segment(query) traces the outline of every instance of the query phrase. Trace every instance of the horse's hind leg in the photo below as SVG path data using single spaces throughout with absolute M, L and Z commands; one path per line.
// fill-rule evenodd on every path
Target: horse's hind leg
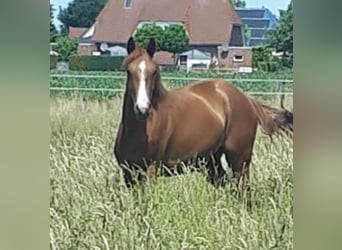
M 247 154 L 242 154 L 234 153 L 227 151 L 225 154 L 229 167 L 232 169 L 234 177 L 236 178 L 238 182 L 238 186 L 243 186 L 246 181 L 248 182 L 249 180 L 249 168 L 251 160 L 251 151 Z
M 221 156 L 223 155 L 224 151 L 223 147 L 222 149 L 221 147 L 217 152 L 211 155 L 209 159 L 207 164 L 208 172 L 208 179 L 211 184 L 217 187 L 218 186 L 224 186 L 226 173 L 222 165 L 221 160 Z
M 237 155 L 226 153 L 226 158 L 228 159 L 229 157 L 229 165 L 232 169 L 234 176 L 237 180 L 238 181 L 237 186 L 239 197 L 244 191 L 247 196 L 247 205 L 248 209 L 251 209 L 252 205 L 252 195 L 250 187 L 250 179 L 249 170 L 251 159 L 251 153 L 248 155 Z

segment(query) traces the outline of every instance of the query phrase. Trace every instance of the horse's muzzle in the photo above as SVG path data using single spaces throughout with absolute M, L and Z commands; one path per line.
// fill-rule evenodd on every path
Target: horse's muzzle
M 138 105 L 135 105 L 135 109 L 134 109 L 136 117 L 140 120 L 144 120 L 148 118 L 151 112 L 151 104 L 150 104 L 145 108 L 138 107 Z

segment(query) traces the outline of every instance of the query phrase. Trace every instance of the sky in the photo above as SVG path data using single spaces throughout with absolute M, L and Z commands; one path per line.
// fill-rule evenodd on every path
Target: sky
M 266 8 L 270 9 L 270 11 L 278 17 L 279 17 L 279 9 L 285 10 L 290 2 L 292 0 L 245 0 L 247 9 L 248 8 L 260 8 L 263 6 Z M 50 0 L 50 3 L 54 5 L 54 7 L 56 10 L 54 14 L 55 16 L 54 22 L 58 29 L 59 29 L 60 23 L 57 18 L 57 17 L 59 10 L 59 5 L 63 8 L 67 7 L 68 3 L 72 1 L 73 0 Z

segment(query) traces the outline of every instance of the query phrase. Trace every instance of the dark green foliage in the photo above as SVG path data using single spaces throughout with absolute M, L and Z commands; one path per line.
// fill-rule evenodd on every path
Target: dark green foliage
M 55 42 L 57 37 L 59 36 L 57 35 L 59 35 L 57 30 L 53 22 L 54 17 L 53 12 L 56 9 L 54 9 L 52 4 L 50 4 L 50 42 Z
M 291 1 L 286 11 L 280 11 L 280 25 L 275 28 L 271 30 L 267 33 L 267 43 L 269 47 L 275 49 L 276 51 L 283 52 L 283 56 L 281 62 L 283 66 L 287 67 L 292 68 L 293 64 L 293 2 Z
M 68 62 L 70 56 L 73 55 L 77 54 L 78 40 L 76 39 L 71 39 L 67 37 L 64 36 L 62 37 L 57 38 L 56 43 L 55 51 L 58 53 L 58 61 Z
M 62 24 L 62 28 L 66 33 L 70 27 L 90 27 L 94 23 L 96 18 L 107 2 L 107 0 L 74 0 L 69 3 L 67 8 L 61 9 L 58 15 L 58 18 Z
M 253 69 L 260 71 L 269 72 L 273 72 L 278 71 L 280 67 L 280 63 L 278 58 L 273 56 L 272 55 L 272 50 L 269 48 L 265 46 L 257 46 L 252 48 L 253 57 L 252 61 L 252 65 Z
M 163 32 L 163 28 L 160 27 L 153 23 L 146 23 L 148 24 L 144 24 L 141 28 L 139 28 L 135 34 L 134 39 L 137 44 L 141 46 L 146 47 L 151 38 L 154 38 L 156 42 L 157 47 L 157 51 L 159 51 L 161 46 Z
M 249 40 L 251 36 L 251 31 L 249 29 L 247 24 L 244 24 L 243 28 L 244 34 L 244 43 L 245 47 L 246 45 Z
M 245 8 L 246 6 L 246 2 L 243 0 L 230 0 L 232 4 L 234 7 L 238 7 Z
M 69 69 L 71 70 L 82 71 L 106 71 L 117 70 L 122 68 L 122 64 L 125 57 L 100 56 L 84 56 L 74 55 L 69 58 Z
M 57 56 L 54 55 L 50 55 L 50 69 L 56 69 L 57 65 Z
M 162 37 L 162 42 L 161 49 L 175 54 L 175 53 L 179 53 L 183 52 L 188 48 L 189 40 L 189 39 L 183 26 L 181 25 L 173 24 L 168 26 L 164 29 L 164 31 Z
M 145 24 L 139 29 L 137 31 L 134 38 L 137 43 L 138 44 L 146 47 L 147 43 L 149 42 L 150 38 L 155 38 L 157 46 L 157 51 L 161 50 L 163 51 L 167 51 L 171 53 L 180 53 L 185 51 L 188 47 L 189 39 L 183 26 L 181 25 L 174 24 L 167 26 L 163 29 L 163 28 L 153 23 L 149 24 Z

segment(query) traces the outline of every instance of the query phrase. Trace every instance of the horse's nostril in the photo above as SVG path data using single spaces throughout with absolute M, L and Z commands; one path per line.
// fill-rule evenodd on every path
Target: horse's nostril
M 147 104 L 149 105 L 145 108 L 146 107 L 139 107 L 137 104 L 135 107 L 136 114 L 140 116 L 148 116 L 150 114 L 151 110 L 151 104 Z
M 140 106 L 136 105 L 135 108 L 138 114 L 142 114 L 142 112 L 139 107 Z

